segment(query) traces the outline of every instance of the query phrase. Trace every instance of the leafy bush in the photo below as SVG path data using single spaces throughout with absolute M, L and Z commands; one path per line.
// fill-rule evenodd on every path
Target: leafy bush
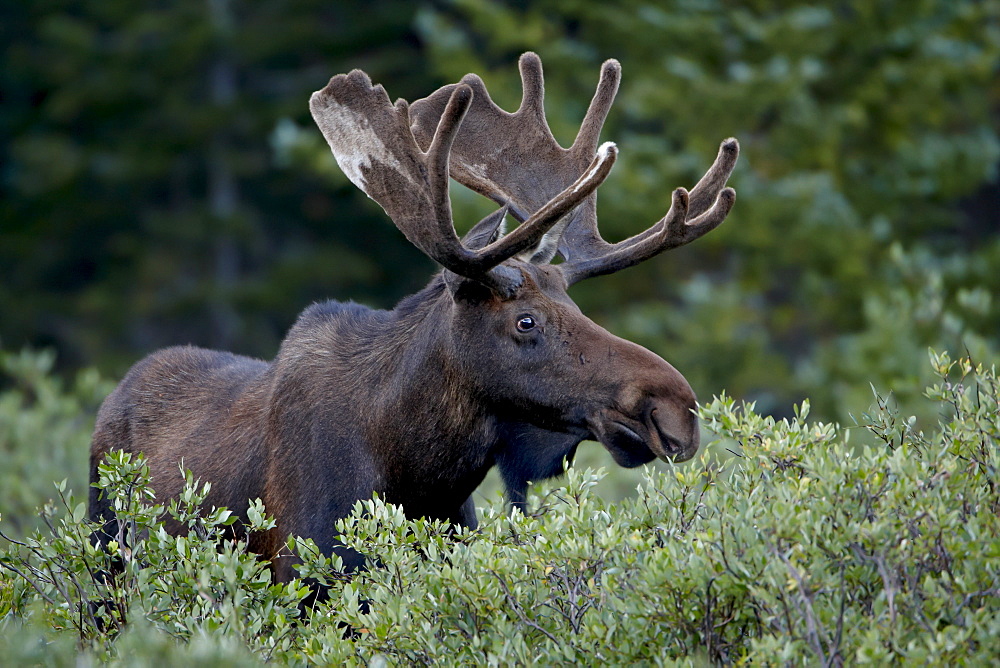
M 266 563 L 247 551 L 246 542 L 226 531 L 237 519 L 226 509 L 199 510 L 211 486 L 198 484 L 189 473 L 183 493 L 166 507 L 154 504 L 148 468 L 142 458 L 115 451 L 101 467 L 99 486 L 114 498 L 115 519 L 104 529 L 113 537 L 104 550 L 90 536 L 99 526 L 86 520 L 86 505 L 65 494 L 65 483 L 58 485 L 61 510 L 50 502 L 39 513 L 48 531 L 39 531 L 23 542 L 5 537 L 15 548 L 0 563 L 21 580 L 11 586 L 9 606 L 13 612 L 25 611 L 51 629 L 72 631 L 83 646 L 91 648 L 100 659 L 110 656 L 105 641 L 114 638 L 130 623 L 184 641 L 200 636 L 261 640 L 255 650 L 265 659 L 293 633 L 292 620 L 299 615 L 299 603 L 310 590 L 300 581 L 284 585 L 272 585 Z M 263 530 L 273 526 L 258 501 L 250 507 L 248 530 Z M 162 517 L 165 513 L 190 528 L 186 536 L 169 536 L 163 528 Z M 31 613 L 26 604 L 44 602 Z
M 310 609 L 308 621 L 294 622 L 306 590 L 301 583 L 275 586 L 241 540 L 222 538 L 234 518 L 218 508 L 199 518 L 194 512 L 205 491 L 191 479 L 183 499 L 166 510 L 196 529 L 187 537 L 168 537 L 159 525 L 142 463 L 123 456 L 102 470 L 103 482 L 116 500 L 119 526 L 137 535 L 129 550 L 113 543 L 111 553 L 124 560 L 124 574 L 108 586 L 98 575 L 108 558 L 85 540 L 92 528 L 68 497 L 58 521 L 50 508 L 43 512 L 54 529 L 9 549 L 2 563 L 19 573 L 6 584 L 0 652 L 15 659 L 43 656 L 35 638 L 44 638 L 51 656 L 74 649 L 70 636 L 94 658 L 136 663 L 161 654 L 191 662 L 256 660 L 288 663 L 595 664 L 751 663 L 761 665 L 921 662 L 985 665 L 1000 661 L 1000 498 L 999 489 L 1000 389 L 995 369 L 931 354 L 938 382 L 926 392 L 943 413 L 939 427 L 931 433 L 897 414 L 891 397 L 880 397 L 853 429 L 808 421 L 808 402 L 798 407 L 795 419 L 776 421 L 722 396 L 701 409 L 702 421 L 722 438 L 706 447 L 698 465 L 650 471 L 633 497 L 613 504 L 592 493 L 603 472 L 569 470 L 565 484 L 541 490 L 529 515 L 488 506 L 478 532 L 456 531 L 443 523 L 407 520 L 401 509 L 375 499 L 357 503 L 353 516 L 338 523 L 345 543 L 377 558 L 371 569 L 346 579 L 337 560 L 318 557 L 309 541 L 297 541 L 304 574 L 326 580 L 331 599 Z M 257 505 L 252 529 L 269 522 Z M 105 643 L 121 631 L 120 613 L 130 622 L 114 643 Z

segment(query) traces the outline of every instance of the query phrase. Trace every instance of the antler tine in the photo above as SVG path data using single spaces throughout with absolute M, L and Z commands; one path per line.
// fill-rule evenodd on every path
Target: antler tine
M 715 203 L 735 166 L 739 151 L 738 141 L 730 137 L 721 144 L 716 160 L 708 171 L 690 192 L 687 216 L 693 219 L 701 215 Z M 619 244 L 634 243 L 644 240 L 660 231 L 657 223 L 641 233 Z M 602 241 L 606 252 L 613 246 Z M 703 229 L 702 234 L 707 233 L 710 229 Z
M 592 153 L 597 146 L 601 131 L 615 99 L 619 87 L 621 76 L 621 67 L 618 61 L 614 59 L 609 59 L 603 64 L 598 85 L 571 150 L 588 153 Z
M 576 181 L 554 197 L 512 232 L 477 251 L 473 251 L 462 245 L 455 234 L 450 212 L 450 202 L 447 189 L 449 154 L 459 127 L 474 93 L 469 86 L 459 85 L 453 92 L 439 122 L 427 154 L 429 164 L 436 167 L 431 173 L 444 182 L 442 187 L 434 189 L 438 211 L 448 213 L 435 218 L 439 229 L 438 244 L 424 250 L 442 265 L 463 276 L 485 281 L 504 294 L 509 294 L 521 284 L 518 276 L 512 284 L 510 272 L 489 273 L 504 261 L 537 245 L 543 236 L 582 201 L 592 194 L 608 175 L 617 157 L 617 147 L 610 142 L 601 147 L 587 171 Z
M 381 85 L 374 85 L 364 72 L 355 70 L 348 74 L 334 76 L 325 88 L 313 94 L 310 100 L 311 112 L 342 169 L 349 179 L 382 207 L 408 239 L 431 257 L 449 259 L 461 245 L 451 225 L 450 204 L 448 200 L 448 173 L 447 150 L 473 96 L 466 86 L 455 90 L 442 117 L 434 151 L 428 154 L 421 153 L 408 127 L 408 112 L 405 100 L 393 106 Z M 428 220 L 435 222 L 431 231 L 426 228 Z
M 522 101 L 517 113 L 528 113 L 535 116 L 536 120 L 548 128 L 544 110 L 544 80 L 542 64 L 538 55 L 533 52 L 525 52 L 519 59 L 519 67 L 522 83 Z
M 735 166 L 739 153 L 739 144 L 735 138 L 729 138 L 721 144 L 715 161 L 711 167 L 690 192 L 689 216 L 700 216 L 713 204 L 721 190 L 725 185 Z
M 671 207 L 665 217 L 641 234 L 616 244 L 607 244 L 598 236 L 586 247 L 581 249 L 580 258 L 568 261 L 562 265 L 566 280 L 570 285 L 586 278 L 612 273 L 639 263 L 664 251 L 684 245 L 702 236 L 722 223 L 735 203 L 735 190 L 724 186 L 736 163 L 740 146 L 735 138 L 729 138 L 723 142 L 715 162 L 690 193 L 682 187 L 673 190 Z
M 432 180 L 430 193 L 434 199 L 433 205 L 438 214 L 434 219 L 437 233 L 430 238 L 430 248 L 418 243 L 418 247 L 445 267 L 460 266 L 470 260 L 470 252 L 462 245 L 455 232 L 451 210 L 449 186 L 449 155 L 457 132 L 467 112 L 473 96 L 472 90 L 466 86 L 458 86 L 452 94 L 438 124 L 431 144 L 427 153 L 428 175 Z M 404 233 L 410 239 L 410 234 Z M 415 232 L 419 235 L 419 228 Z

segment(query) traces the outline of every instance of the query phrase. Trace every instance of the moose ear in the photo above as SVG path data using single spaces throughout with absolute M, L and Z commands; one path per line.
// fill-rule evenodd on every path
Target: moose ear
M 475 224 L 462 239 L 463 245 L 472 250 L 480 250 L 501 238 L 505 233 L 505 219 L 509 209 L 509 205 L 504 205 Z M 492 297 L 492 293 L 488 286 L 473 279 L 466 278 L 446 269 L 443 274 L 445 282 L 454 298 L 459 299 L 480 301 Z M 503 266 L 495 268 L 500 271 L 512 270 Z
M 445 268 L 443 272 L 443 280 L 452 297 L 455 302 L 478 303 L 483 303 L 498 298 L 496 292 L 487 285 L 479 281 L 461 276 Z
M 479 250 L 501 238 L 506 233 L 505 219 L 509 209 L 508 204 L 485 217 L 473 226 L 470 230 L 462 239 L 464 245 L 471 250 Z
M 530 248 L 518 255 L 520 260 L 534 264 L 546 264 L 550 263 L 558 251 L 560 242 L 563 234 L 572 217 L 572 212 L 563 217 L 555 226 L 542 236 L 534 248 Z

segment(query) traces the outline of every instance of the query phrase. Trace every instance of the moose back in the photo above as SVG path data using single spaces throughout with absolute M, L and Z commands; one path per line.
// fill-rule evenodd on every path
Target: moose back
M 100 408 L 91 448 L 91 482 L 97 481 L 97 466 L 111 449 L 145 453 L 159 501 L 178 495 L 184 483 L 179 463 L 212 486 L 206 504 L 227 507 L 244 517 L 250 499 L 260 498 L 277 523 L 273 530 L 249 537 L 251 549 L 270 559 L 278 582 L 294 578 L 296 558 L 283 549 L 288 535 L 310 537 L 327 555 L 337 548 L 334 522 L 374 492 L 412 515 L 476 526 L 471 495 L 490 468 L 497 465 L 512 504 L 523 504 L 528 482 L 557 475 L 583 439 L 599 440 L 620 466 L 633 467 L 655 459 L 684 461 L 700 446 L 695 394 L 682 375 L 659 356 L 596 325 L 571 301 L 566 288 L 580 280 L 621 270 L 699 237 L 723 222 L 736 197 L 725 185 L 739 155 L 736 139 L 723 141 L 715 163 L 692 190 L 674 189 L 668 214 L 642 233 L 614 245 L 603 241 L 597 227 L 596 192 L 618 156 L 614 143 L 597 144 L 618 87 L 621 67 L 613 59 L 604 63 L 597 89 L 572 147 L 557 144 L 544 120 L 542 62 L 530 52 L 519 59 L 524 99 L 515 114 L 494 105 L 481 79 L 473 74 L 414 103 L 391 100 L 359 70 L 336 76 L 309 100 L 312 114 L 346 176 L 382 207 L 406 238 L 443 267 L 426 288 L 386 312 L 338 301 L 313 305 L 300 314 L 272 363 L 189 346 L 158 351 L 135 365 Z M 500 205 L 460 240 L 453 225 L 448 188 L 449 176 Z M 108 522 L 112 509 L 97 489 L 91 488 L 91 519 Z M 507 216 L 520 224 L 505 234 Z

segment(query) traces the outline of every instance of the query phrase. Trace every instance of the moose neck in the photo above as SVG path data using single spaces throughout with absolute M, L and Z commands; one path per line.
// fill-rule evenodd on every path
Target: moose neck
M 397 324 L 410 332 L 405 337 L 410 346 L 398 351 L 399 360 L 394 373 L 387 376 L 381 400 L 384 412 L 379 416 L 383 425 L 392 425 L 395 432 L 374 446 L 386 452 L 392 479 L 410 492 L 433 497 L 451 490 L 464 500 L 482 481 L 490 465 L 489 452 L 496 437 L 494 420 L 477 390 L 470 385 L 468 375 L 461 370 L 459 361 L 468 351 L 456 350 L 451 331 L 453 299 L 439 277 L 417 296 L 415 309 L 405 300 L 396 310 Z
M 281 423 L 297 422 L 294 432 L 312 434 L 313 444 L 300 466 L 304 468 L 324 461 L 328 478 L 337 479 L 341 487 L 357 483 L 339 468 L 338 451 L 348 441 L 355 452 L 363 452 L 374 473 L 374 488 L 386 501 L 402 504 L 411 515 L 440 515 L 439 509 L 449 505 L 453 495 L 456 509 L 476 489 L 489 467 L 492 446 L 496 439 L 492 420 L 463 375 L 458 372 L 450 332 L 451 298 L 441 279 L 436 277 L 424 290 L 403 300 L 393 311 L 378 311 L 352 304 L 325 303 L 308 310 L 290 332 L 274 365 L 274 410 L 282 414 Z M 360 496 L 371 494 L 360 488 L 354 491 Z M 326 416 L 353 416 L 347 419 Z
M 411 514 L 426 514 L 421 506 L 438 507 L 443 495 L 454 495 L 458 503 L 467 498 L 483 479 L 491 463 L 489 458 L 491 447 L 496 438 L 494 421 L 457 363 L 463 351 L 455 350 L 450 331 L 452 300 L 441 279 L 437 277 L 425 290 L 397 306 L 379 344 L 385 355 L 380 378 L 376 382 L 380 389 L 374 401 L 372 428 L 367 439 L 386 476 L 386 499 L 403 503 Z

